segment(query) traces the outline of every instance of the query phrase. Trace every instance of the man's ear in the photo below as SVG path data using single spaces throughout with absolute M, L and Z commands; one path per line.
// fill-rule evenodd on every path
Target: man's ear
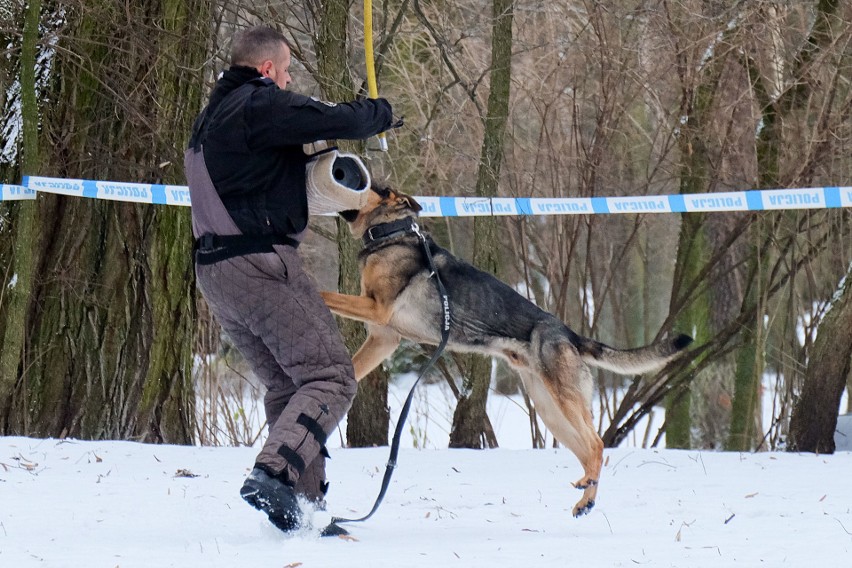
M 256 68 L 263 77 L 268 77 L 270 70 L 274 64 L 271 60 L 266 60 L 259 66 Z

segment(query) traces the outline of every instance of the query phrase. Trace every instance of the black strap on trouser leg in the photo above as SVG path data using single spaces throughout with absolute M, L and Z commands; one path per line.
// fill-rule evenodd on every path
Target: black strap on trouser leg
M 296 423 L 304 427 L 314 438 L 320 446 L 320 454 L 325 458 L 330 459 L 330 455 L 326 446 L 327 439 L 327 435 L 322 427 L 319 423 L 316 418 L 312 418 L 306 414 L 302 413 L 297 418 Z M 326 406 L 323 413 L 328 412 L 328 410 Z
M 424 235 L 419 232 L 419 228 L 415 222 L 412 228 L 420 239 L 425 251 L 431 272 L 435 280 L 442 304 L 441 340 L 437 348 L 411 388 L 400 413 L 396 426 L 391 446 L 389 458 L 379 494 L 370 512 L 365 516 L 355 519 L 332 517 L 331 525 L 344 522 L 361 522 L 370 518 L 377 510 L 383 500 L 389 486 L 393 471 L 396 467 L 401 435 L 413 398 L 415 390 L 420 381 L 441 355 L 448 342 L 450 326 L 450 309 L 448 295 L 434 264 L 429 245 Z

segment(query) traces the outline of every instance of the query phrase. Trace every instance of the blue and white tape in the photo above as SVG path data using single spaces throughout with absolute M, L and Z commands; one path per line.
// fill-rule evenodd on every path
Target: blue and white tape
M 23 182 L 25 186 L 37 192 L 42 192 L 82 197 L 140 203 L 190 206 L 189 189 L 185 186 L 136 183 L 53 178 L 33 176 L 25 176 Z
M 852 207 L 852 187 L 822 187 L 816 188 L 771 189 L 734 192 L 620 197 L 560 198 L 512 198 L 438 197 L 414 196 L 423 208 L 420 216 L 429 217 L 607 214 L 704 212 L 786 210 Z M 186 186 L 97 181 L 28 176 L 24 178 L 24 187 L 3 185 L 2 199 L 33 199 L 36 192 L 42 192 L 130 202 L 190 206 L 189 190 Z
M 31 200 L 36 198 L 36 191 L 22 186 L 5 184 L 0 184 L 0 201 Z

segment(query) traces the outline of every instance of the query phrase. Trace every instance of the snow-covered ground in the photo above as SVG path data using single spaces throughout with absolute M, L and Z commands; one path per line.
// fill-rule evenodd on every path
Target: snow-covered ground
M 145 445 L 127 442 L 91 442 L 0 437 L 0 566 L 177 567 L 393 566 L 638 566 L 842 566 L 848 563 L 852 547 L 851 453 L 822 456 L 772 453 L 746 454 L 666 450 L 608 449 L 597 506 L 587 518 L 571 519 L 570 510 L 580 493 L 568 484 L 581 475 L 577 463 L 567 450 L 402 450 L 399 468 L 383 505 L 370 521 L 350 527 L 356 540 L 322 539 L 309 532 L 287 537 L 239 499 L 238 490 L 256 452 L 249 448 L 207 448 Z M 344 516 L 367 512 L 377 491 L 387 455 L 387 448 L 336 450 L 329 464 L 331 511 Z M 313 519 L 320 526 L 329 516 L 318 512 Z
M 319 538 L 311 531 L 287 537 L 272 527 L 261 514 L 242 503 L 237 492 L 255 456 L 255 449 L 157 446 L 125 442 L 91 442 L 0 437 L 0 567 L 281 567 L 590 566 L 845 566 L 852 553 L 852 453 L 823 456 L 776 453 L 746 454 L 625 448 L 607 451 L 597 506 L 587 518 L 571 519 L 570 510 L 580 493 L 568 483 L 580 477 L 580 468 L 567 450 L 404 450 L 385 502 L 369 522 L 350 526 L 355 539 Z M 377 493 L 388 449 L 336 449 L 329 464 L 331 512 L 341 515 L 365 514 Z M 315 513 L 314 523 L 319 526 L 328 520 L 328 513 Z
M 846 566 L 852 553 L 852 452 L 823 456 L 776 453 L 750 454 L 638 449 L 641 439 L 628 439 L 624 448 L 607 450 L 597 506 L 588 517 L 573 519 L 569 513 L 581 494 L 569 484 L 582 476 L 580 466 L 569 450 L 532 450 L 528 417 L 521 397 L 490 396 L 488 411 L 502 449 L 482 451 L 446 449 L 454 402 L 448 389 L 438 384 L 420 386 L 405 431 L 399 463 L 383 506 L 367 523 L 350 525 L 354 539 L 319 538 L 314 530 L 285 536 L 239 498 L 238 491 L 255 458 L 257 448 L 211 448 L 143 445 L 129 442 L 92 442 L 0 437 L 0 567 L 207 567 L 373 567 L 636 566 L 672 567 L 777 566 Z M 387 458 L 387 448 L 343 449 L 336 433 L 330 438 L 333 459 L 328 463 L 330 514 L 357 517 L 368 512 L 377 494 Z M 393 421 L 414 377 L 400 377 L 388 393 Z M 329 512 L 314 513 L 314 526 L 325 526 Z

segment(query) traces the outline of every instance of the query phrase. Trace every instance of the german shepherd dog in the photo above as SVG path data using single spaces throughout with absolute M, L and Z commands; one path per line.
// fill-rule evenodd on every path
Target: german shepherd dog
M 359 257 L 361 277 L 360 297 L 325 291 L 321 294 L 328 307 L 339 316 L 366 322 L 369 335 L 352 359 L 358 381 L 394 352 L 403 337 L 419 343 L 436 345 L 440 342 L 444 311 L 423 246 L 428 246 L 436 268 L 449 296 L 451 319 L 447 349 L 458 352 L 474 352 L 503 358 L 518 372 L 536 410 L 557 440 L 573 452 L 584 468 L 584 476 L 573 485 L 585 492 L 572 511 L 575 518 L 587 513 L 594 507 L 602 464 L 603 444 L 592 421 L 591 402 L 594 385 L 589 365 L 622 374 L 639 374 L 657 370 L 678 356 L 693 340 L 684 334 L 636 349 L 620 350 L 578 335 L 552 314 L 545 312 L 498 279 L 453 256 L 420 232 L 415 222 L 422 207 L 411 197 L 392 190 L 373 187 L 367 203 L 361 210 L 341 212 L 353 235 L 365 242 Z

